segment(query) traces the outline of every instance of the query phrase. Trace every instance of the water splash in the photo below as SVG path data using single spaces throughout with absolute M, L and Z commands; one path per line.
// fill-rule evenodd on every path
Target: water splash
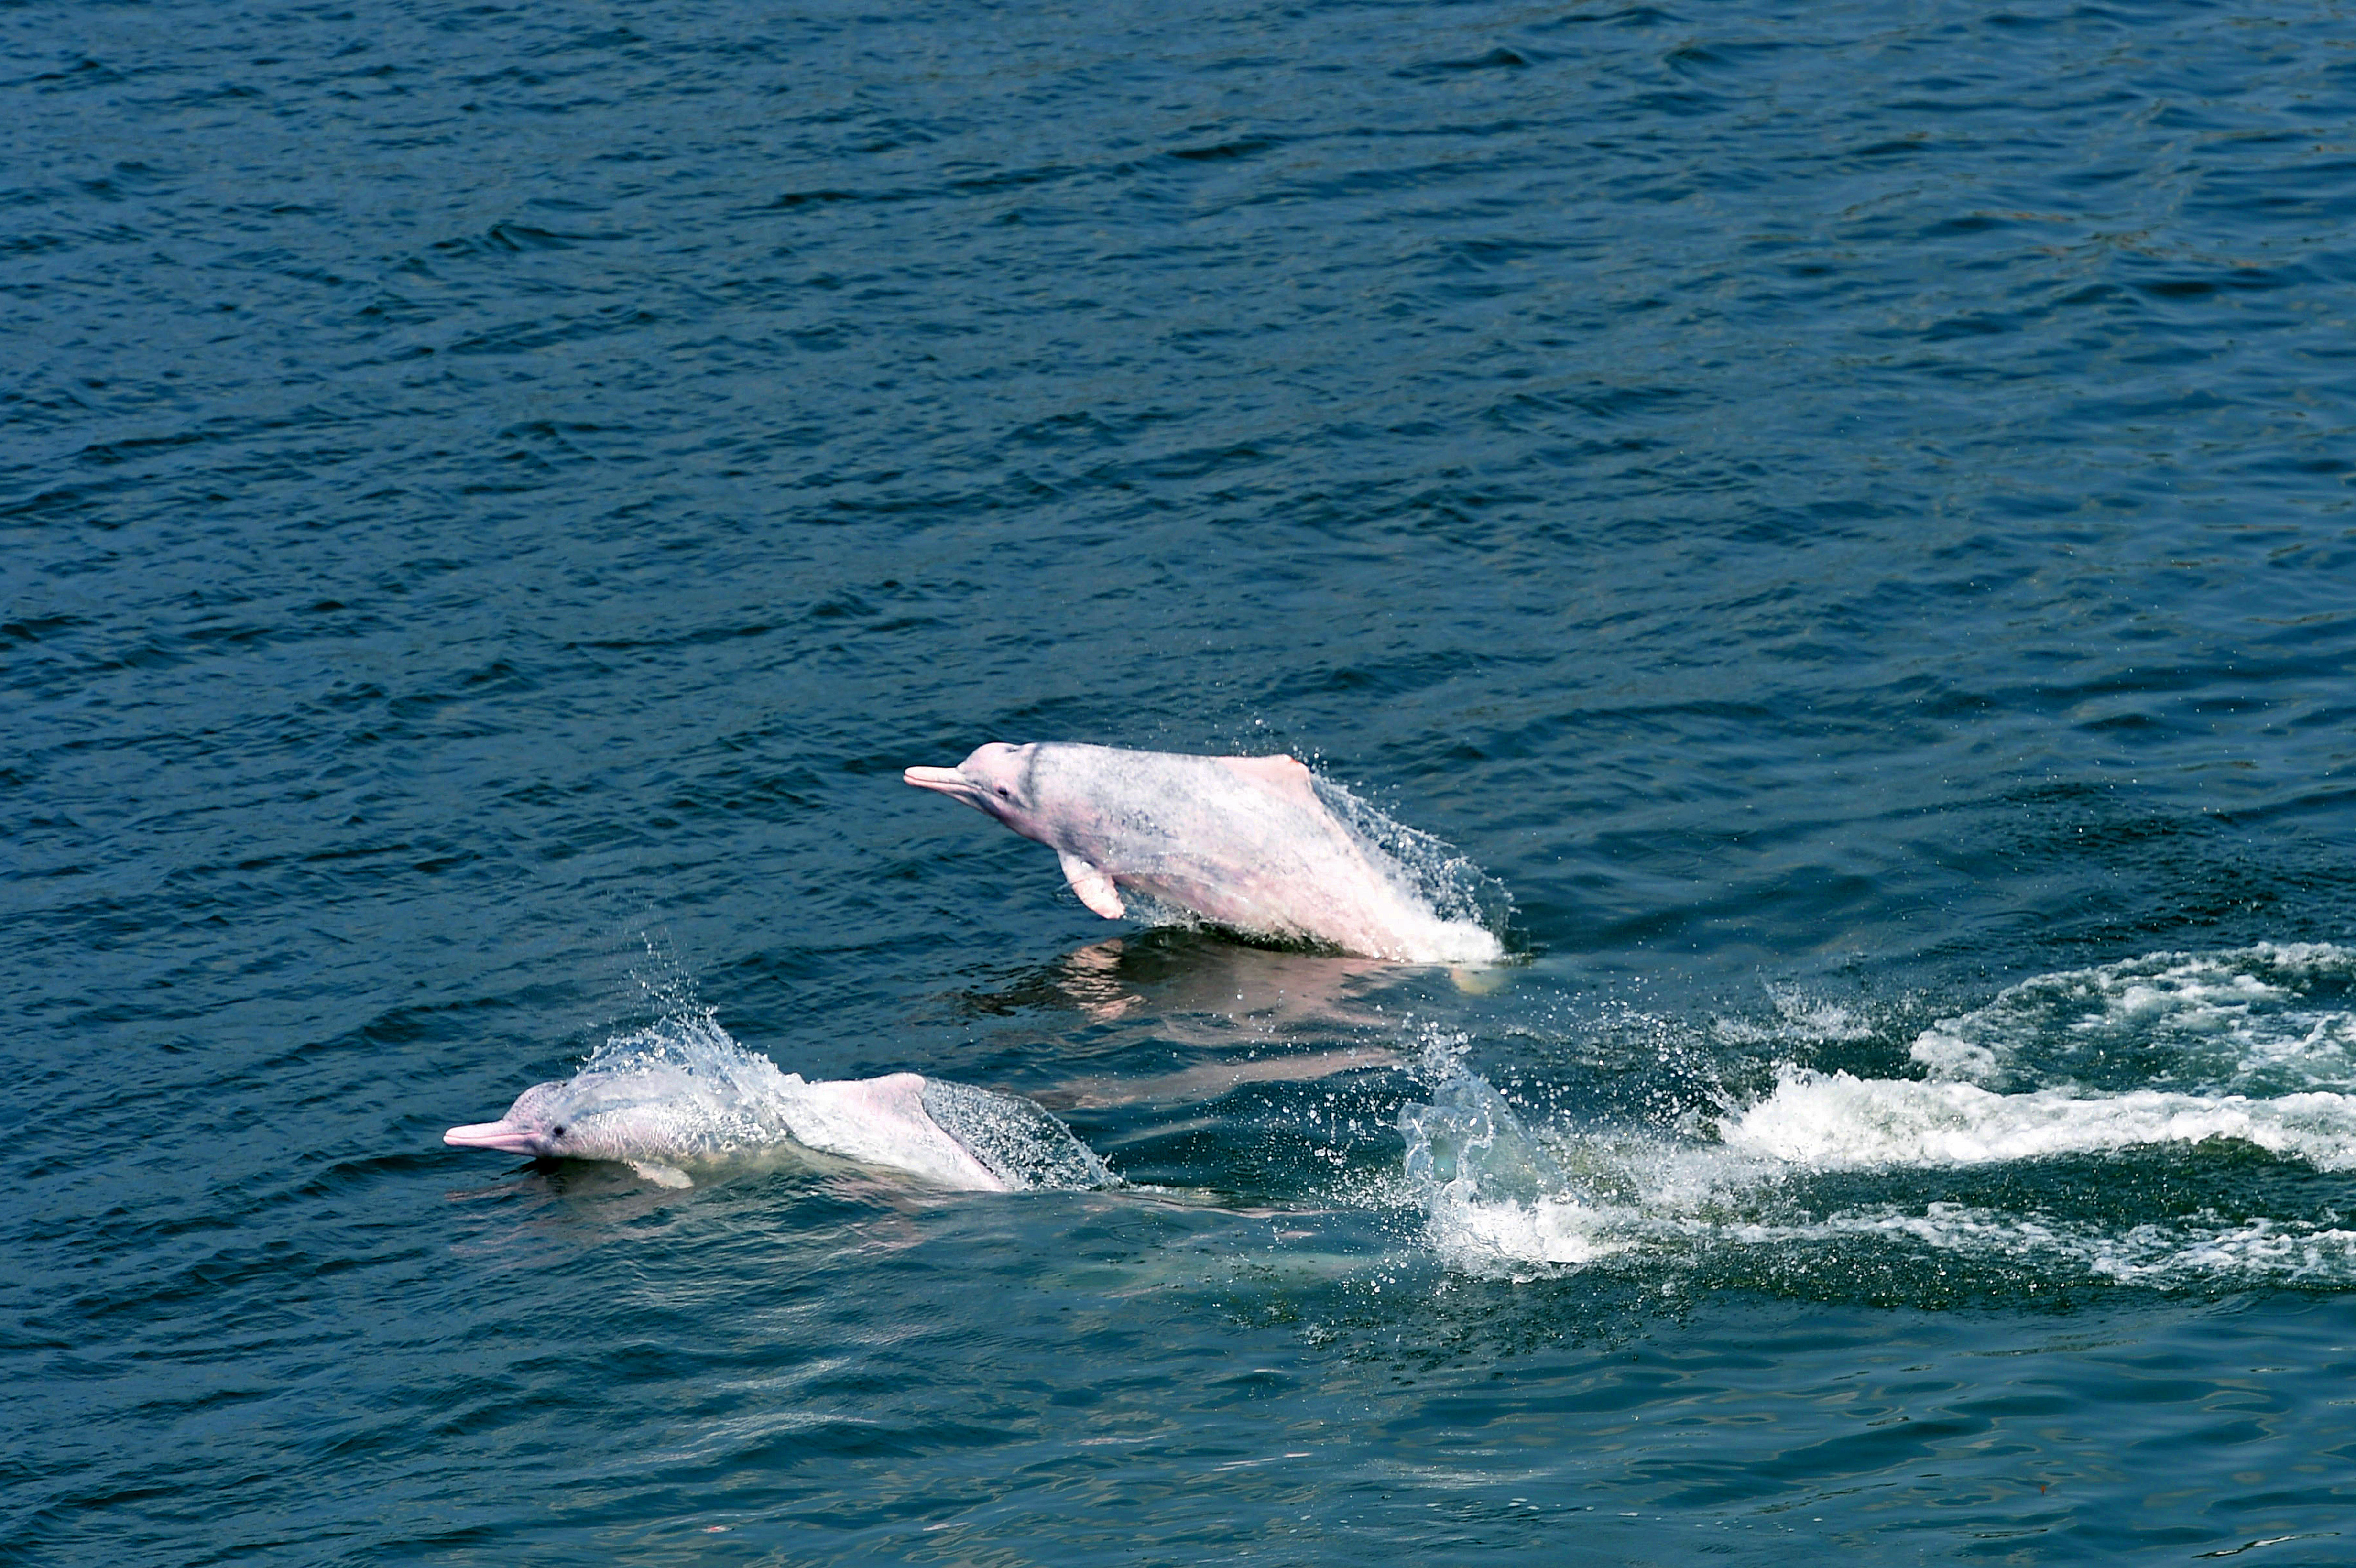
M 1440 923 L 1487 935 L 1489 943 L 1468 942 L 1457 962 L 1491 962 L 1500 955 L 1514 908 L 1509 890 L 1444 840 L 1402 823 L 1347 788 L 1312 771 L 1310 783 L 1320 802 L 1364 844 L 1374 860 L 1407 895 L 1430 909 Z
M 2265 944 L 2219 955 L 2167 954 L 2026 980 L 1983 1008 L 1922 1030 L 1912 1055 L 1932 1076 L 1886 1079 L 1782 1064 L 1766 1092 L 1669 1127 L 1586 1127 L 1558 1115 L 1538 1122 L 1464 1064 L 1462 1051 L 1426 1042 L 1434 1090 L 1399 1113 L 1407 1196 L 1424 1211 L 1426 1244 L 1459 1269 L 1523 1276 L 1535 1267 L 1720 1269 L 1765 1248 L 1794 1277 L 1857 1248 L 1937 1254 L 2030 1282 L 2052 1278 L 2171 1288 L 2266 1282 L 2340 1287 L 2356 1285 L 2356 1232 L 2342 1224 L 2324 1179 L 2356 1168 L 2356 1094 L 2343 1092 L 2356 1019 L 2348 1004 L 2356 955 L 2329 944 Z M 1762 1031 L 1713 1027 L 1721 1040 L 1854 1042 L 1863 1033 L 1847 1013 L 1777 990 L 1778 1023 Z M 2087 1180 L 2085 1162 L 2124 1161 L 2165 1179 L 2130 1191 Z M 2131 1211 L 2162 1191 L 2172 1212 Z
M 921 1104 L 933 1121 L 967 1149 L 1011 1189 L 1094 1189 L 1117 1183 L 1105 1163 L 1047 1111 L 1028 1099 L 927 1077 L 921 1090 Z
M 1402 1107 L 1397 1125 L 1408 1143 L 1406 1175 L 1411 1188 L 1420 1192 L 1428 1211 L 1427 1234 L 1435 1251 L 1460 1266 L 1477 1269 L 1515 1261 L 1561 1264 L 1585 1264 L 1622 1247 L 1604 1233 L 1604 1217 L 1573 1190 L 1569 1175 L 1491 1084 L 1476 1074 L 1458 1070 L 1434 1090 L 1430 1103 Z

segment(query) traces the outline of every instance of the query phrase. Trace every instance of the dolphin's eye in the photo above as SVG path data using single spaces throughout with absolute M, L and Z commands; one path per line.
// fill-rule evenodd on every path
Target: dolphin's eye
M 1007 786 L 1000 785 L 996 787 L 996 792 L 1000 797 L 1012 800 L 1012 792 Z
M 565 1135 L 566 1127 L 561 1125 L 552 1128 L 552 1136 L 561 1138 Z

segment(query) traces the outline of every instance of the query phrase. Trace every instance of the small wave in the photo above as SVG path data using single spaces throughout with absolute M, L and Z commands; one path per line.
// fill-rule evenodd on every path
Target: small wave
M 1573 1180 L 1553 1151 L 1533 1135 L 1496 1089 L 1476 1074 L 1459 1070 L 1440 1083 L 1430 1104 L 1403 1106 L 1397 1124 L 1408 1143 L 1405 1174 L 1427 1209 L 1427 1238 L 1435 1252 L 1457 1266 L 1477 1269 L 1515 1262 L 1580 1265 L 1625 1249 L 1626 1240 L 1612 1234 L 1613 1218 L 1577 1193 Z
M 1743 1246 L 1807 1247 L 1866 1240 L 1919 1244 L 1942 1252 L 2126 1284 L 2167 1286 L 2211 1283 L 2356 1284 L 2356 1230 L 2258 1219 L 2233 1221 L 2213 1217 L 2133 1225 L 2121 1232 L 2094 1225 L 1957 1203 L 1934 1201 L 1917 1209 L 1883 1205 L 1837 1211 L 1811 1223 L 1739 1225 L 1724 1229 L 1725 1241 Z
M 1964 1081 L 1995 1088 L 2071 1081 L 2107 1089 L 2156 1086 L 2259 1094 L 2310 1090 L 2356 1091 L 2356 951 L 2331 944 L 2265 944 L 2211 955 L 2164 952 L 2104 965 L 2039 976 L 2007 988 L 1982 1008 L 1935 1022 L 1913 1041 L 1909 1055 L 1935 1079 Z

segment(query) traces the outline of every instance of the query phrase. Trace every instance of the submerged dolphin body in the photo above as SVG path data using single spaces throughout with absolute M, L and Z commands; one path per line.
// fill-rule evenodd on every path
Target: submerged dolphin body
M 588 1069 L 568 1081 L 539 1083 L 525 1091 L 498 1122 L 450 1127 L 445 1144 L 538 1157 L 626 1162 L 648 1179 L 675 1188 L 692 1184 L 681 1166 L 720 1161 L 787 1144 L 910 1174 L 951 1189 L 1000 1191 L 1021 1188 L 1102 1186 L 1112 1180 L 1101 1163 L 1045 1112 L 1026 1100 L 902 1072 L 869 1080 L 812 1083 L 777 1071 L 766 1058 L 739 1051 L 718 1075 L 648 1062 L 623 1071 Z
M 955 768 L 910 767 L 905 782 L 954 797 L 1056 851 L 1071 888 L 1089 909 L 1109 920 L 1127 913 L 1124 891 L 1172 905 L 1245 933 L 1319 944 L 1365 956 L 1410 963 L 1481 964 L 1503 956 L 1497 936 L 1475 921 L 1444 918 L 1416 889 L 1406 869 L 1333 815 L 1306 766 L 1290 756 L 1207 757 L 1064 743 L 983 744 Z

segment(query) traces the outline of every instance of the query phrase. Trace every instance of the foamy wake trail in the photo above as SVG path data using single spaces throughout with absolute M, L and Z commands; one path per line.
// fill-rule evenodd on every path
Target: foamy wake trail
M 1786 1071 L 1768 1099 L 1719 1123 L 1725 1144 L 1818 1169 L 1970 1165 L 2231 1138 L 2331 1171 L 2356 1168 L 2356 1100 L 2340 1093 L 2315 1091 L 2265 1099 L 2149 1091 L 2084 1096 L 2065 1089 L 2000 1094 L 1965 1083 L 1857 1079 L 1849 1074 Z
M 2218 954 L 2160 953 L 2102 966 L 2040 976 L 2007 988 L 1987 1006 L 1922 1030 L 1908 1052 L 1928 1079 L 1874 1080 L 1785 1068 L 1768 1099 L 1719 1123 L 1726 1143 L 1819 1168 L 1967 1165 L 2232 1138 L 2333 1172 L 2356 1167 L 2356 1012 L 2347 1008 L 2356 954 L 2329 944 L 2264 944 Z
M 1793 1212 L 1792 1183 L 1817 1173 L 1890 1171 L 1892 1186 L 1922 1188 L 1940 1171 L 2156 1148 L 2248 1147 L 2319 1174 L 2356 1170 L 2356 954 L 2320 944 L 2271 944 L 2212 955 L 2161 954 L 2111 965 L 2040 976 L 2007 989 L 1987 1007 L 1923 1029 L 1910 1052 L 1928 1078 L 1869 1078 L 1784 1066 L 1765 1098 L 1719 1115 L 1699 1138 L 1527 1125 L 1491 1084 L 1460 1068 L 1399 1117 L 1408 1181 L 1427 1210 L 1430 1244 L 1459 1267 L 1510 1272 L 1534 1264 L 1584 1264 L 1624 1254 L 1883 1243 L 2128 1282 L 2171 1284 L 2222 1279 L 2356 1283 L 2356 1231 L 2339 1228 L 2336 1209 L 2318 1203 L 2307 1218 L 2221 1217 L 2212 1211 L 2140 1224 L 1939 1202 L 1858 1204 L 1818 1216 Z M 1794 997 L 1777 996 L 1785 1020 L 1808 1012 Z M 2206 1166 L 2194 1162 L 2180 1179 L 2197 1184 Z M 1839 1040 L 1862 1037 L 1843 1014 Z
M 1470 1273 L 1517 1276 L 1539 1268 L 1659 1258 L 1674 1263 L 1750 1250 L 1799 1257 L 1859 1243 L 1927 1252 L 2040 1273 L 2160 1287 L 2271 1283 L 2335 1285 L 2356 1284 L 2356 1230 L 2297 1219 L 2195 1217 L 2127 1225 L 1942 1201 L 1869 1204 L 1838 1209 L 1816 1218 L 1760 1217 L 1792 1163 L 1771 1151 L 1737 1144 L 1695 1145 L 1657 1137 L 1533 1134 L 1487 1083 L 1467 1073 L 1402 1113 L 1409 1176 L 1426 1208 L 1426 1242 L 1450 1265 Z M 2119 1148 L 2134 1132 L 2192 1141 L 2206 1136 L 2250 1137 L 2238 1120 L 2149 1107 L 2155 1118 L 2138 1127 L 2109 1124 L 2098 1137 L 2070 1140 L 2070 1148 Z M 2019 1137 L 2001 1128 L 1975 1135 L 1968 1149 L 1985 1158 L 2031 1157 L 2057 1151 L 2056 1138 Z M 1874 1138 L 1841 1140 L 1844 1147 L 1875 1156 L 1858 1164 L 1920 1167 L 1930 1151 L 1909 1148 L 1887 1123 Z M 2355 1127 L 2322 1138 L 2337 1169 L 2347 1168 Z M 1871 1084 L 1854 1082 L 1872 1115 L 1881 1113 Z M 2010 1141 L 2019 1145 L 2016 1154 L 1987 1153 Z

